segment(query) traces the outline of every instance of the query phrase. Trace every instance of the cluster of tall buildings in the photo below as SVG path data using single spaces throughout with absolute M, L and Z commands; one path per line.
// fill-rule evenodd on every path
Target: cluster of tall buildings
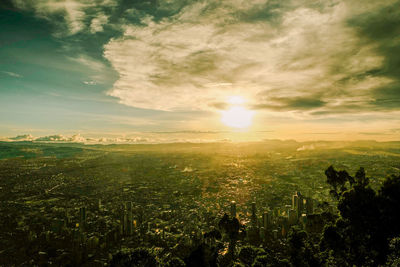
M 311 198 L 303 196 L 300 192 L 296 192 L 292 197 L 292 205 L 287 205 L 283 208 L 276 208 L 265 210 L 261 214 L 257 212 L 256 202 L 251 203 L 251 210 L 250 221 L 246 231 L 248 239 L 250 243 L 255 243 L 271 238 L 281 238 L 286 236 L 290 227 L 297 224 L 305 228 L 307 223 L 307 217 L 314 213 L 314 200 Z M 230 206 L 231 216 L 233 217 L 237 217 L 237 211 L 236 202 L 232 201 Z
M 121 235 L 132 235 L 134 228 L 135 221 L 133 219 L 132 207 L 132 203 L 131 201 L 127 201 L 126 203 L 121 206 L 120 220 L 120 224 L 119 231 Z
M 292 203 L 281 208 L 265 209 L 257 210 L 257 206 L 255 202 L 251 203 L 249 221 L 246 228 L 247 241 L 251 244 L 257 244 L 261 242 L 273 239 L 285 238 L 291 226 L 295 225 L 299 225 L 305 228 L 308 220 L 312 218 L 314 210 L 314 200 L 310 198 L 303 196 L 300 192 L 296 192 L 292 197 Z M 124 237 L 133 236 L 138 232 L 144 235 L 140 238 L 146 238 L 145 232 L 151 229 L 150 222 L 143 224 L 143 211 L 134 209 L 132 201 L 125 201 L 117 211 L 119 215 L 119 219 L 115 223 L 115 228 L 111 231 L 107 231 L 101 239 L 95 235 L 86 233 L 90 228 L 91 223 L 87 221 L 87 207 L 83 206 L 79 208 L 79 214 L 74 233 L 74 247 L 80 252 L 84 246 L 86 252 L 94 251 L 99 247 L 104 247 L 119 240 Z M 232 217 L 238 217 L 237 206 L 235 200 L 230 203 L 230 213 Z M 203 238 L 201 228 L 191 234 L 190 239 L 201 241 Z M 164 240 L 165 236 L 165 229 L 161 227 L 158 237 Z M 102 210 L 102 205 L 99 200 L 98 206 L 98 210 Z M 70 216 L 67 214 L 65 216 L 70 223 Z M 58 228 L 58 224 L 54 224 L 54 229 Z M 133 210 L 137 211 L 133 215 Z M 60 232 L 55 229 L 54 232 Z

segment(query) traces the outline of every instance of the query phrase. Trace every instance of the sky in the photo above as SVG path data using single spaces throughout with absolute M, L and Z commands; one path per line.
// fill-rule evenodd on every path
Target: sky
M 379 1 L 327 0 L 196 0 L 2 0 L 0 4 L 0 137 L 12 140 L 30 139 L 76 141 L 86 138 L 90 139 L 128 140 L 132 142 L 184 140 L 229 140 L 238 141 L 271 139 L 320 140 L 341 140 L 372 139 L 381 141 L 400 140 L 400 2 L 392 0 Z

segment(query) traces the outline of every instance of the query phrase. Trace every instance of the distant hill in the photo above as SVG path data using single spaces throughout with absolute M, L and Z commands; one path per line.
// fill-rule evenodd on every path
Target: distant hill
M 24 158 L 47 157 L 52 157 L 61 158 L 72 157 L 84 151 L 83 145 L 70 143 L 66 144 L 47 144 L 28 142 L 0 142 L 0 159 L 21 157 Z

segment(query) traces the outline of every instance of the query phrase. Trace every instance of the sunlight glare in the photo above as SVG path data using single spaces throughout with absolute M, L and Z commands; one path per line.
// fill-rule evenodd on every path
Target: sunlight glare
M 233 105 L 240 105 L 244 104 L 245 100 L 244 101 L 243 97 L 239 96 L 232 96 L 228 98 L 228 103 L 232 104 Z
M 252 123 L 253 111 L 248 110 L 243 107 L 239 106 L 234 106 L 229 109 L 225 111 L 222 111 L 222 113 L 221 122 L 230 127 L 239 128 L 243 129 L 249 127 Z

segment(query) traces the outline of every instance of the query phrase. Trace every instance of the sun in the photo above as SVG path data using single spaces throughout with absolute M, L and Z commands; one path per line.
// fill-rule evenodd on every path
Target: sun
M 242 129 L 247 128 L 252 125 L 252 120 L 254 113 L 253 111 L 249 110 L 248 110 L 241 105 L 245 102 L 243 98 L 239 96 L 234 96 L 229 98 L 229 103 L 234 104 L 227 110 L 225 110 L 221 112 L 221 119 L 222 123 L 229 127 L 238 128 Z

